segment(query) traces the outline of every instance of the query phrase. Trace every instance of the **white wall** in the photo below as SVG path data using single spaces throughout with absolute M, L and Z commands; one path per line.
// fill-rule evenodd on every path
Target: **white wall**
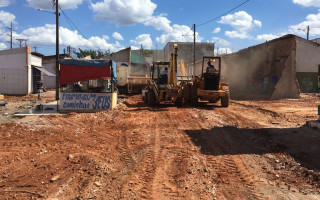
M 297 37 L 296 42 L 297 47 L 296 64 L 296 72 L 318 72 L 318 67 L 320 64 L 320 45 Z
M 34 66 L 40 66 L 41 68 L 42 64 L 42 58 L 34 55 L 31 55 L 31 63 L 30 64 Z
M 26 49 L 27 48 L 20 48 L 18 49 L 6 50 L 0 51 L 0 68 L 21 69 L 26 67 L 27 66 Z
M 26 52 L 28 48 L 21 48 L 17 49 L 7 50 L 0 51 L 0 93 L 10 95 L 23 95 L 28 94 L 28 69 Z
M 42 66 L 48 71 L 53 74 L 56 74 L 56 67 L 55 56 L 54 58 L 42 61 Z M 44 86 L 48 89 L 55 89 L 56 87 L 56 77 L 50 77 L 45 75 L 43 76 Z

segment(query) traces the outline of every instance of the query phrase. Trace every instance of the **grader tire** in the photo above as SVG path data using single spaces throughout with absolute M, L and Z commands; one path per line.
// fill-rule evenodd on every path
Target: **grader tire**
M 221 103 L 222 107 L 228 107 L 229 105 L 229 92 L 224 92 L 227 94 L 221 98 Z
M 191 85 L 185 85 L 182 92 L 183 99 L 185 104 L 189 105 L 190 104 L 191 96 Z
M 142 99 L 145 104 L 149 103 L 148 102 L 148 92 L 149 91 L 145 92 L 145 97 Z
M 175 106 L 180 107 L 182 104 L 182 97 L 178 97 L 175 101 L 174 104 Z
M 196 86 L 192 85 L 190 87 L 191 90 L 190 91 L 191 95 L 190 96 L 190 105 L 193 106 L 197 106 L 198 102 L 197 90 Z
M 153 91 L 152 90 L 148 90 L 147 95 L 148 93 L 147 100 L 147 105 L 151 107 L 156 105 L 156 97 Z

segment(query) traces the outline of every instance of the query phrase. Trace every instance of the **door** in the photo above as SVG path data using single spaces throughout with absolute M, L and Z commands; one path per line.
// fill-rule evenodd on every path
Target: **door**
M 41 80 L 41 74 L 40 70 L 39 70 L 34 67 L 32 67 L 32 81 L 33 79 L 32 84 L 32 93 L 37 93 L 38 91 L 37 87 L 37 83 Z

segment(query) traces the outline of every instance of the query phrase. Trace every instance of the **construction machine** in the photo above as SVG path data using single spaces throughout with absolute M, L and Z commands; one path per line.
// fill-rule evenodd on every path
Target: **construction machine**
M 201 101 L 207 101 L 215 103 L 221 100 L 222 107 L 229 107 L 229 84 L 225 82 L 221 82 L 221 57 L 203 57 L 202 64 L 201 74 L 198 76 L 193 76 L 190 82 L 189 82 L 183 86 L 183 98 L 186 103 L 195 106 L 200 98 Z M 205 68 L 205 64 L 210 64 L 212 65 Z
M 147 81 L 147 89 L 143 92 L 143 96 L 146 103 L 150 106 L 154 106 L 160 102 L 169 101 L 173 102 L 177 106 L 182 105 L 182 88 L 177 79 L 177 69 L 178 65 L 177 61 L 178 51 L 178 45 L 174 44 L 173 48 L 173 52 L 171 53 L 171 57 L 170 62 L 160 62 L 162 61 L 153 62 L 153 65 L 151 67 L 151 73 L 150 77 L 152 78 Z M 168 72 L 165 71 L 168 70 Z
M 5 96 L 0 94 L 0 106 L 6 106 L 7 102 L 4 97 Z

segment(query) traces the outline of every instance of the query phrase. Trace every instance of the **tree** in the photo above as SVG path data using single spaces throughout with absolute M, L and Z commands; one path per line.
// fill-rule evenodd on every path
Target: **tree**
M 92 50 L 83 50 L 80 48 L 79 47 L 79 52 L 76 52 L 77 57 L 79 58 L 83 58 L 90 55 L 91 57 L 91 59 L 98 59 L 107 54 L 105 54 L 100 50 L 96 51 Z
M 140 51 L 142 56 L 144 57 L 148 57 L 152 55 L 153 53 L 153 51 L 152 50 L 144 49 L 143 50 L 143 46 L 141 43 L 141 47 Z

